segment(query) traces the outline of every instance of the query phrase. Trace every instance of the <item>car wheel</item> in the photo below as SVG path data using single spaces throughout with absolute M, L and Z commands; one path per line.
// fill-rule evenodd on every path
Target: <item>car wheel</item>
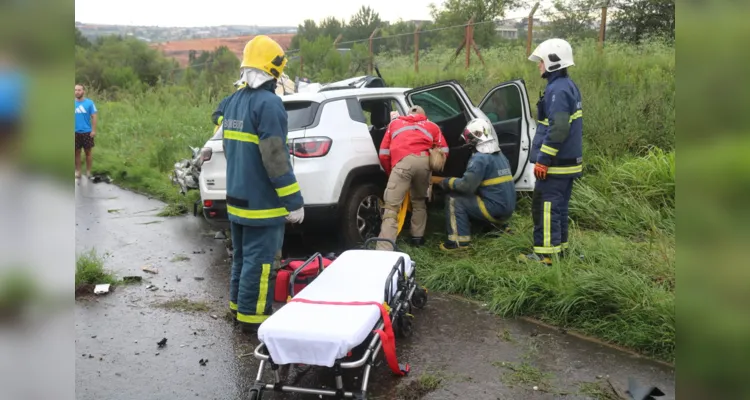
M 342 239 L 346 248 L 349 249 L 357 247 L 369 238 L 378 236 L 381 224 L 381 206 L 383 190 L 374 184 L 365 184 L 355 188 L 344 204 L 341 229 L 342 235 Z

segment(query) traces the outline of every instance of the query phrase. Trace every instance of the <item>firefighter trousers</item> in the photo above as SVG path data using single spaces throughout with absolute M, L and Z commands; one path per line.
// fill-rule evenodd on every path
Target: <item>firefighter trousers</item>
M 507 210 L 495 206 L 491 203 L 484 201 L 480 196 L 474 195 L 468 195 L 453 193 L 448 193 L 445 200 L 445 211 L 446 229 L 448 233 L 448 241 L 457 243 L 463 246 L 469 244 L 471 240 L 471 222 L 476 221 L 485 224 L 497 224 L 502 225 L 506 223 L 511 217 L 513 210 Z
M 280 261 L 285 228 L 284 224 L 268 226 L 248 226 L 231 222 L 231 236 L 233 248 L 233 256 L 230 283 L 230 309 L 236 312 L 236 317 L 238 321 L 249 324 L 257 325 L 261 323 L 271 315 L 274 296 L 275 280 Z
M 394 166 L 389 178 L 384 195 L 385 208 L 379 237 L 396 241 L 398 230 L 398 213 L 408 190 L 410 195 L 412 210 L 410 229 L 412 237 L 423 237 L 426 227 L 427 217 L 426 202 L 428 189 L 430 184 L 431 172 L 429 164 L 429 155 L 409 155 L 402 159 Z M 392 246 L 388 242 L 377 242 L 376 249 L 381 250 L 392 250 Z
M 556 177 L 552 178 L 548 176 L 545 180 L 536 180 L 532 201 L 532 212 L 534 224 L 533 236 L 534 240 L 534 252 L 538 254 L 550 255 L 559 253 L 568 247 L 568 209 L 575 178 L 562 178 Z

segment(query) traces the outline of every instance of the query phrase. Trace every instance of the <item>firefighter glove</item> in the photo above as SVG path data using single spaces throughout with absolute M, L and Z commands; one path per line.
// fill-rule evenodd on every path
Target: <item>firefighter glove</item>
M 538 163 L 536 163 L 534 169 L 534 173 L 537 179 L 541 179 L 542 180 L 546 179 L 547 176 L 548 166 Z

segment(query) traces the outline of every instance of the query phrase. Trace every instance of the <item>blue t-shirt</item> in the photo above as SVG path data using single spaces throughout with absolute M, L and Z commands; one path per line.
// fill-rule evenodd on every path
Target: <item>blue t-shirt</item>
M 21 118 L 25 104 L 26 78 L 23 74 L 18 71 L 12 70 L 0 70 L 0 121 L 15 121 Z
M 91 115 L 98 113 L 93 101 L 85 97 L 82 101 L 75 100 L 75 133 L 87 133 L 91 132 Z

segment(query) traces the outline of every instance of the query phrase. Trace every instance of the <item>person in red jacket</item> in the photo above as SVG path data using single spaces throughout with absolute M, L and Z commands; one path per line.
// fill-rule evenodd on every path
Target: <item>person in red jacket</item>
M 416 246 L 424 244 L 424 235 L 427 217 L 426 200 L 432 172 L 429 163 L 429 151 L 434 147 L 441 148 L 447 157 L 449 150 L 445 139 L 438 125 L 428 120 L 422 107 L 414 106 L 409 111 L 409 115 L 397 117 L 390 123 L 380 147 L 379 156 L 382 167 L 389 177 L 384 196 L 385 208 L 379 237 L 395 241 L 398 233 L 398 213 L 408 190 L 412 204 L 411 231 L 411 243 Z M 386 242 L 378 242 L 376 249 L 390 250 L 390 245 Z

